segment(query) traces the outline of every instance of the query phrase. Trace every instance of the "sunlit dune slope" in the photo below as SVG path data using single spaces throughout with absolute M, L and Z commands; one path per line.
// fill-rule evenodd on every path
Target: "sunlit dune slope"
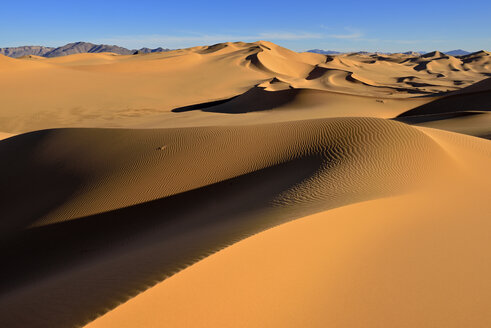
M 206 47 L 197 47 L 166 52 L 123 56 L 109 53 L 89 53 L 42 59 L 33 57 L 16 59 L 0 56 L 0 96 L 2 100 L 0 111 L 0 131 L 17 133 L 49 128 L 70 127 L 107 127 L 152 128 L 209 125 L 251 124 L 289 120 L 268 110 L 296 109 L 296 119 L 348 116 L 394 117 L 402 113 L 436 99 L 441 93 L 459 90 L 489 76 L 490 55 L 486 51 L 460 57 L 447 56 L 440 53 L 424 57 L 403 55 L 353 54 L 330 56 L 308 53 L 297 53 L 265 41 L 253 43 L 224 43 Z M 175 114 L 181 109 L 192 105 L 204 111 Z M 225 101 L 222 107 L 210 108 L 208 102 Z M 233 117 L 229 113 L 249 113 L 244 117 Z M 353 100 L 354 106 L 345 106 Z M 250 104 L 259 97 L 260 102 Z
M 428 129 L 423 130 L 449 153 L 456 165 L 452 177 L 440 175 L 431 187 L 414 191 L 405 195 L 367 201 L 308 216 L 255 235 L 203 260 L 141 294 L 86 326 L 87 328 L 168 327 L 330 327 L 442 327 L 488 327 L 491 322 L 488 306 L 491 301 L 491 284 L 487 278 L 491 273 L 491 262 L 488 254 L 491 207 L 488 200 L 490 179 L 488 170 L 491 163 L 491 147 L 488 141 Z
M 14 135 L 14 134 L 7 133 L 3 132 L 0 132 L 0 140 L 8 138 Z
M 0 144 L 0 153 L 10 161 L 0 163 L 0 169 L 10 174 L 0 178 L 3 184 L 12 186 L 2 196 L 2 201 L 12 206 L 2 207 L 4 214 L 10 220 L 3 220 L 2 225 L 37 226 L 74 219 L 166 197 L 276 165 L 297 160 L 318 160 L 320 165 L 329 165 L 329 171 L 320 170 L 312 181 L 312 192 L 328 183 L 327 189 L 316 190 L 323 195 L 320 201 L 333 200 L 328 187 L 338 184 L 334 180 L 339 176 L 347 187 L 368 188 L 367 192 L 398 189 L 408 185 L 412 179 L 401 179 L 395 187 L 377 182 L 382 176 L 391 174 L 386 169 L 405 172 L 409 165 L 425 166 L 424 160 L 418 162 L 407 157 L 408 147 L 413 147 L 415 151 L 439 156 L 443 154 L 431 141 L 421 142 L 426 137 L 416 130 L 402 124 L 378 119 L 342 118 L 336 119 L 313 120 L 251 126 L 149 130 L 89 129 L 66 129 L 38 131 L 10 138 Z M 296 195 L 283 193 L 276 202 L 297 202 Z M 371 158 L 382 154 L 390 167 L 380 166 Z M 356 165 L 356 169 L 344 168 L 339 172 L 336 162 Z M 344 179 L 342 171 L 350 172 L 351 179 Z M 21 202 L 28 202 L 30 206 L 19 210 Z M 392 131 L 388 137 L 386 129 Z
M 350 53 L 335 56 L 294 52 L 269 42 L 261 41 L 252 43 L 234 42 L 164 52 L 123 56 L 111 53 L 79 54 L 53 58 L 25 57 L 17 59 L 0 56 L 0 256 L 0 328 L 141 327 L 490 327 L 488 306 L 491 302 L 489 236 L 491 144 L 490 95 L 491 55 L 485 51 L 454 57 L 437 51 L 423 55 Z
M 9 190 L 2 190 L 2 231 L 12 237 L 5 241 L 2 250 L 3 264 L 0 303 L 0 317 L 8 327 L 64 327 L 88 321 L 148 287 L 214 251 L 252 234 L 299 217 L 352 203 L 415 191 L 453 176 L 460 166 L 440 143 L 417 129 L 398 122 L 372 118 L 339 118 L 241 127 L 149 130 L 67 129 L 41 131 L 16 136 L 0 143 L 0 154 L 9 160 L 0 165 L 11 174 L 2 177 L 2 185 L 9 185 Z M 33 315 L 18 318 L 18 310 L 27 306 Z

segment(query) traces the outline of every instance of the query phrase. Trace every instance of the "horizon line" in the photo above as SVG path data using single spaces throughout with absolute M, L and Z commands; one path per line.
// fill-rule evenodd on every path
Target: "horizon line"
M 237 43 L 241 42 L 246 43 L 255 43 L 264 41 L 272 43 L 278 45 L 277 43 L 271 41 L 265 40 L 258 40 L 253 42 L 241 41 L 227 41 L 214 43 L 212 44 L 198 45 L 186 47 L 174 48 L 168 48 L 162 45 L 155 47 L 145 46 L 138 48 L 121 46 L 117 44 L 105 43 L 100 43 L 88 41 L 75 41 L 56 46 L 51 46 L 36 44 L 27 44 L 15 46 L 0 46 L 0 49 L 16 48 L 29 47 L 40 47 L 57 49 L 70 44 L 85 43 L 89 43 L 95 45 L 99 45 L 112 46 L 122 48 L 129 50 L 133 50 L 137 51 L 145 48 L 150 49 L 155 49 L 160 48 L 167 49 L 170 51 L 184 49 L 186 49 L 203 46 L 210 46 L 227 43 Z M 351 51 L 343 50 L 337 50 L 333 48 L 329 49 L 323 48 L 313 48 L 300 51 L 294 50 L 287 47 L 280 46 L 299 53 L 304 52 L 310 52 L 316 50 L 324 51 L 329 52 L 336 52 L 341 54 L 352 53 L 364 52 L 371 53 L 399 53 L 414 52 L 423 54 L 432 52 L 437 51 L 444 53 L 454 51 L 459 51 L 459 50 L 471 53 L 482 51 L 488 51 L 484 49 L 474 50 L 473 51 L 460 48 L 452 49 L 444 51 L 436 49 L 432 50 L 419 50 L 397 51 L 386 51 L 378 50 L 374 51 L 362 50 L 355 50 Z

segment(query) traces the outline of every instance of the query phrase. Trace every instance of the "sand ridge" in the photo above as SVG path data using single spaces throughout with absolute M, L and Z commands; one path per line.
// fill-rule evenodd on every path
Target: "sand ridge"
M 17 163 L 28 162 L 39 169 L 32 178 L 24 175 L 32 169 L 18 165 L 18 171 L 30 185 L 30 212 L 13 211 L 5 214 L 13 221 L 3 221 L 2 230 L 19 235 L 4 247 L 4 261 L 15 263 L 16 258 L 36 256 L 25 251 L 37 247 L 50 264 L 48 270 L 26 262 L 26 274 L 8 270 L 2 272 L 9 289 L 23 286 L 23 292 L 0 298 L 3 318 L 13 325 L 7 314 L 19 304 L 28 303 L 39 311 L 57 315 L 60 325 L 85 321 L 91 313 L 102 313 L 117 300 L 121 301 L 154 281 L 158 281 L 215 250 L 247 236 L 286 221 L 316 212 L 364 200 L 409 192 L 433 182 L 435 176 L 450 175 L 455 171 L 447 154 L 426 134 L 401 123 L 373 118 L 339 118 L 226 129 L 222 128 L 182 129 L 160 132 L 168 141 L 155 137 L 159 130 L 116 130 L 66 129 L 25 134 L 1 143 L 3 153 L 14 159 L 14 154 L 6 152 L 9 148 L 18 149 L 16 143 L 22 143 L 28 154 L 39 154 L 27 161 L 17 156 Z M 65 305 L 55 310 L 47 299 L 31 297 L 47 289 L 60 288 L 56 298 Z M 1 198 L 18 208 L 14 202 L 25 188 L 20 184 Z M 101 231 L 104 235 L 94 234 L 80 245 L 75 233 Z M 95 179 L 99 184 L 95 187 L 68 192 L 71 188 L 89 185 L 84 179 Z M 18 325 L 45 326 L 35 317 L 19 321 Z M 102 288 L 98 279 L 106 280 L 113 275 L 122 277 Z M 138 148 L 157 157 L 153 161 L 135 153 Z M 65 243 L 64 250 L 43 246 L 47 237 L 52 245 Z M 121 148 L 112 151 L 100 141 L 93 147 L 96 139 L 107 141 L 106 145 Z M 197 212 L 181 206 L 195 201 Z M 181 251 L 161 256 L 178 244 Z M 86 160 L 72 161 L 80 152 L 84 153 Z M 50 177 L 50 189 L 45 189 L 48 183 L 35 177 Z M 87 281 L 82 285 L 72 285 L 73 279 Z M 134 165 L 124 160 L 125 155 L 136 161 Z M 32 288 L 24 285 L 29 281 L 38 281 Z M 11 166 L 12 179 L 20 180 Z M 64 167 L 57 178 L 53 170 Z M 132 272 L 136 260 L 140 271 Z M 179 135 L 179 139 L 170 139 L 172 132 Z M 103 168 L 111 163 L 121 167 Z M 40 149 L 30 148 L 29 141 Z M 162 161 L 170 163 L 166 168 L 162 166 Z M 106 169 L 111 175 L 101 176 Z M 199 222 L 200 230 L 192 229 Z M 189 238 L 195 241 L 185 246 Z M 41 174 L 39 167 L 48 171 Z M 14 247 L 20 241 L 23 247 Z M 203 208 L 209 209 L 205 217 Z M 79 253 L 88 248 L 88 253 Z
M 10 172 L 3 184 L 14 184 L 9 181 L 29 181 L 30 197 L 25 194 L 26 187 L 19 184 L 2 197 L 6 203 L 19 199 L 29 202 L 31 214 L 27 214 L 13 207 L 16 213 L 5 214 L 12 222 L 19 223 L 27 220 L 27 226 L 36 226 L 69 220 L 171 196 L 269 167 L 298 159 L 318 157 L 322 165 L 335 166 L 346 161 L 361 166 L 355 172 L 371 167 L 370 146 L 374 146 L 373 156 L 378 156 L 382 151 L 381 147 L 403 149 L 407 152 L 409 147 L 417 147 L 422 134 L 400 123 L 374 119 L 337 119 L 315 120 L 229 128 L 194 128 L 159 130 L 74 129 L 47 130 L 25 134 L 0 143 L 0 151 L 11 161 L 2 164 L 2 170 Z M 415 165 L 414 160 L 405 159 L 405 152 L 385 159 L 395 167 L 391 170 L 406 171 L 405 164 Z M 415 148 L 414 152 L 427 152 L 436 158 L 438 151 L 432 150 L 430 141 L 426 147 Z M 376 133 L 386 129 L 394 129 L 393 140 L 386 140 L 383 133 Z M 371 170 L 369 176 L 376 180 L 380 178 Z M 54 178 L 53 173 L 57 167 L 62 167 Z M 411 181 L 401 180 L 400 188 Z M 315 174 L 317 179 L 323 179 L 320 171 Z M 324 197 L 329 198 L 329 190 L 324 190 Z M 50 180 L 36 181 L 45 176 Z M 359 188 L 362 181 L 357 179 L 356 184 Z M 330 168 L 329 175 L 333 175 L 334 168 Z M 24 148 L 21 154 L 16 151 Z
M 491 285 L 486 281 L 491 269 L 487 253 L 482 251 L 488 243 L 489 209 L 485 194 L 491 181 L 487 171 L 491 162 L 491 148 L 489 141 L 423 127 L 421 131 L 437 142 L 457 163 L 451 176 L 440 175 L 440 183 L 399 196 L 366 201 L 307 216 L 243 240 L 211 256 L 157 285 L 89 324 L 87 328 L 131 327 L 135 325 L 154 327 L 165 325 L 184 327 L 191 325 L 197 327 L 257 327 L 262 325 L 288 327 L 337 325 L 355 327 L 376 327 L 389 325 L 430 327 L 434 324 L 456 327 L 470 324 L 476 327 L 486 327 L 491 320 L 486 307 L 490 300 Z M 151 310 L 156 306 L 166 310 L 162 311 Z M 458 189 L 448 188 L 457 183 Z
M 440 55 L 428 57 L 402 55 L 350 54 L 331 56 L 308 53 L 297 53 L 264 40 L 253 43 L 236 42 L 157 53 L 130 55 L 117 55 L 109 53 L 78 54 L 38 60 L 1 57 L 0 68 L 4 73 L 0 88 L 3 105 L 0 111 L 0 131 L 16 133 L 48 128 L 71 127 L 107 127 L 154 128 L 205 125 L 238 124 L 267 120 L 274 123 L 281 116 L 273 113 L 251 113 L 246 119 L 207 114 L 214 109 L 207 105 L 205 113 L 176 116 L 171 111 L 183 107 L 230 99 L 237 96 L 247 97 L 256 89 L 264 91 L 271 98 L 281 98 L 280 103 L 268 103 L 265 109 L 300 108 L 310 116 L 321 117 L 352 116 L 394 117 L 410 109 L 437 99 L 443 93 L 461 89 L 487 77 L 490 60 L 489 52 L 481 52 L 459 57 Z M 301 92 L 316 92 L 319 101 L 290 104 L 292 96 L 284 97 L 284 90 L 260 87 L 261 83 L 276 78 Z M 363 106 L 343 106 L 353 100 L 353 96 L 366 96 Z M 384 106 L 385 101 L 394 103 L 398 106 Z M 216 113 L 229 113 L 218 108 Z M 347 97 L 339 102 L 343 94 Z
M 53 58 L 0 58 L 2 105 L 0 109 L 0 204 L 0 326 L 5 327 L 188 327 L 337 326 L 362 327 L 399 326 L 403 327 L 462 326 L 489 327 L 490 319 L 483 307 L 489 303 L 488 219 L 491 153 L 490 138 L 490 54 L 483 51 L 455 58 L 436 51 L 425 55 L 350 53 L 336 56 L 294 52 L 263 40 L 251 43 L 231 42 L 158 53 L 123 55 L 109 53 L 79 54 Z
M 479 210 L 468 213 L 468 203 L 462 205 L 461 198 L 446 198 L 460 203 L 456 212 L 447 212 L 444 220 L 435 205 L 444 205 L 430 195 L 425 195 L 373 200 L 317 214 L 278 227 L 240 242 L 204 260 L 134 298 L 86 326 L 90 328 L 131 327 L 136 326 L 159 327 L 163 324 L 175 327 L 251 327 L 268 326 L 297 327 L 306 324 L 310 327 L 324 327 L 330 325 L 357 327 L 375 327 L 395 325 L 402 327 L 431 327 L 430 322 L 452 327 L 471 325 L 475 327 L 486 327 L 491 319 L 487 310 L 491 288 L 486 278 L 491 271 L 487 254 L 481 250 L 488 244 L 488 235 L 478 228 L 489 227 L 489 223 Z M 462 225 L 461 216 L 472 215 L 467 225 Z M 406 209 L 408 203 L 425 205 Z M 483 205 L 485 198 L 474 199 Z M 155 307 L 166 310 L 154 311 Z

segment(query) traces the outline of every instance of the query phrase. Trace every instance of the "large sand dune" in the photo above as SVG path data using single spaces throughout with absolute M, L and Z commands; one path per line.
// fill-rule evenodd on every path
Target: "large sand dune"
M 458 164 L 466 166 L 453 172 L 453 178 L 444 177 L 432 187 L 395 197 L 383 198 L 358 203 L 308 216 L 244 240 L 212 256 L 159 284 L 91 323 L 88 328 L 105 327 L 238 327 L 435 327 L 487 327 L 491 321 L 491 315 L 488 310 L 491 299 L 491 285 L 488 278 L 491 273 L 491 265 L 488 252 L 490 227 L 488 197 L 490 182 L 488 168 L 475 163 L 489 163 L 490 145 L 458 136 L 460 145 L 447 149 L 463 160 Z M 454 136 L 438 135 L 439 142 L 454 143 Z M 465 149 L 470 143 L 479 148 L 480 155 Z
M 489 244 L 491 146 L 489 142 L 490 56 L 486 51 L 454 58 L 435 51 L 424 56 L 364 54 L 330 56 L 295 52 L 264 41 L 253 43 L 229 43 L 158 53 L 124 56 L 107 53 L 45 58 L 33 56 L 15 59 L 0 56 L 2 106 L 0 110 L 0 236 L 1 240 L 0 321 L 1 327 L 167 327 L 379 327 L 490 326 L 491 320 L 485 306 L 491 303 Z
M 230 43 L 158 53 L 122 56 L 109 53 L 73 55 L 53 58 L 29 57 L 16 59 L 0 56 L 0 94 L 2 101 L 0 112 L 0 131 L 17 133 L 49 128 L 72 127 L 103 127 L 154 128 L 206 125 L 222 125 L 285 121 L 296 119 L 349 116 L 365 116 L 390 118 L 424 104 L 440 99 L 442 93 L 456 91 L 489 77 L 491 57 L 486 51 L 457 58 L 439 53 L 429 57 L 402 55 L 376 55 L 352 54 L 332 56 L 309 53 L 297 53 L 262 40 L 256 43 Z M 182 111 L 192 105 L 199 113 L 174 115 L 172 111 Z M 209 112 L 228 113 L 249 113 L 243 117 L 209 114 Z M 272 113 L 267 109 L 296 109 L 295 113 Z M 211 107 L 215 101 L 223 101 Z

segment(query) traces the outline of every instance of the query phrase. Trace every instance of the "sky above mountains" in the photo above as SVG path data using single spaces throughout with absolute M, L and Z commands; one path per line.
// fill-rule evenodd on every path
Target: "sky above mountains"
M 396 1 L 279 1 L 178 1 L 174 2 L 150 1 L 36 1 L 27 0 L 20 2 L 10 1 L 2 4 L 0 12 L 0 47 L 29 45 L 59 46 L 69 42 L 80 41 L 118 45 L 129 48 L 151 47 L 178 48 L 211 44 L 228 41 L 247 41 L 268 40 L 297 51 L 316 48 L 343 51 L 356 51 L 360 50 L 392 52 L 414 50 L 422 51 L 455 49 L 460 48 L 472 51 L 491 48 L 491 35 L 488 21 L 491 10 L 491 2 L 487 1 Z

